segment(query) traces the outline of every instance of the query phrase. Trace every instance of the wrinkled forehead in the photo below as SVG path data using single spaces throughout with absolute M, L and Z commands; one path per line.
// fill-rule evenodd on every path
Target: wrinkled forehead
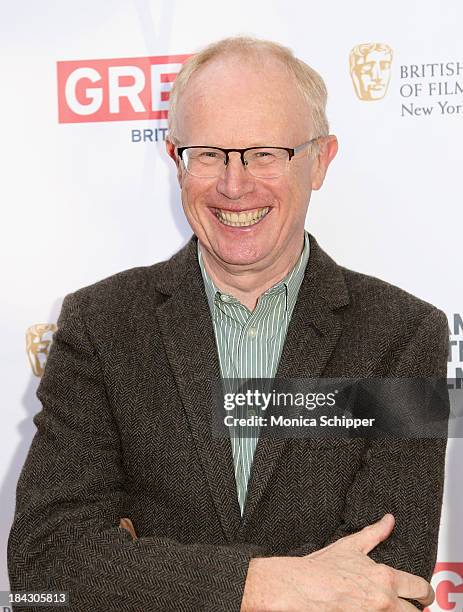
M 252 144 L 270 144 L 292 146 L 299 139 L 299 134 L 303 133 L 304 137 L 311 133 L 311 124 L 309 107 L 294 78 L 282 61 L 270 56 L 256 57 L 238 56 L 216 58 L 200 68 L 190 79 L 178 99 L 176 119 L 179 137 L 191 142 L 206 138 L 209 144 L 225 146 L 252 146 Z

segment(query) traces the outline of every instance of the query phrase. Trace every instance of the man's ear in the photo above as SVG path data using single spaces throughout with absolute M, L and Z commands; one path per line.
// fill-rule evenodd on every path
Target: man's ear
M 318 143 L 319 151 L 314 161 L 312 169 L 312 190 L 317 190 L 321 188 L 329 165 L 336 155 L 338 150 L 338 142 L 336 136 L 332 135 L 320 138 Z
M 177 176 L 180 186 L 182 186 L 183 171 L 181 161 L 176 153 L 174 143 L 167 138 L 166 137 L 165 144 L 167 153 L 172 160 L 173 160 L 176 165 L 177 169 Z

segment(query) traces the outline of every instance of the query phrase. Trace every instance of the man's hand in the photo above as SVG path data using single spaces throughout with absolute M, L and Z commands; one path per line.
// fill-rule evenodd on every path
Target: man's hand
M 363 611 L 374 612 L 401 612 L 416 610 L 416 608 L 402 598 L 415 599 L 427 607 L 434 599 L 434 593 L 431 586 L 422 578 L 374 562 L 366 555 L 390 535 L 394 526 L 394 517 L 389 514 L 379 521 L 322 549 L 304 557 L 283 557 L 255 558 L 250 561 L 241 608 L 241 612 L 355 612 Z

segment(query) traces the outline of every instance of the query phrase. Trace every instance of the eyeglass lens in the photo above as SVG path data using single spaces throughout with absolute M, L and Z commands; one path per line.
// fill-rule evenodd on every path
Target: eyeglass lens
M 267 148 L 251 149 L 244 153 L 244 159 L 246 168 L 249 173 L 256 177 L 263 178 L 270 178 L 282 175 L 285 171 L 289 156 L 287 150 L 268 147 Z M 187 171 L 195 176 L 202 177 L 215 177 L 219 176 L 223 173 L 226 162 L 226 154 L 219 149 L 203 147 L 199 148 L 186 148 L 183 153 L 183 158 Z M 228 155 L 240 155 L 233 152 Z

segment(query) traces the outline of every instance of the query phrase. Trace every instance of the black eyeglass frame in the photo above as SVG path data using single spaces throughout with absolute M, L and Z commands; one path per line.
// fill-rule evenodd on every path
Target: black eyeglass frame
M 287 151 L 289 156 L 288 162 L 299 152 L 314 142 L 320 139 L 320 137 L 316 137 L 294 148 L 267 146 L 262 146 L 250 147 L 242 149 L 225 149 L 217 147 L 204 145 L 197 145 L 181 147 L 177 147 L 177 154 L 187 168 L 183 156 L 183 152 L 187 149 L 193 149 L 204 148 L 222 151 L 225 155 L 225 160 L 224 165 L 227 166 L 229 162 L 229 154 L 232 152 L 239 152 L 243 166 L 247 167 L 247 162 L 244 158 L 244 156 L 247 151 L 269 148 L 283 150 Z

